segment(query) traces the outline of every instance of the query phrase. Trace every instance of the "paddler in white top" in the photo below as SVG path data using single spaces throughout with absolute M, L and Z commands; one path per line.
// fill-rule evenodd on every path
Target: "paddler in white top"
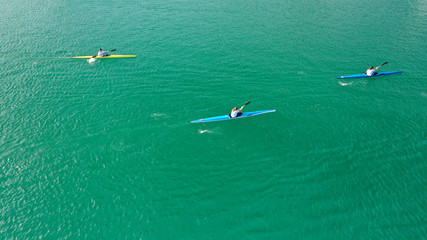
M 237 117 L 239 113 L 241 113 L 242 108 L 243 110 L 243 105 L 240 109 L 237 107 L 233 108 L 230 114 L 230 117 L 233 118 Z
M 229 116 L 231 117 L 229 118 L 233 118 L 238 117 L 242 115 L 242 112 L 241 112 L 244 107 L 251 102 L 249 101 L 239 109 L 238 107 L 233 108 Z
M 102 47 L 101 49 L 100 47 L 98 54 L 99 57 L 104 57 L 109 56 L 111 55 L 105 54 L 116 50 L 117 49 L 114 49 L 110 51 L 103 51 Z
M 372 66 L 364 73 L 368 76 L 372 76 L 376 75 L 375 71 L 377 70 L 382 66 L 388 63 L 387 62 L 383 63 L 383 64 L 379 66 L 374 69 L 374 67 Z

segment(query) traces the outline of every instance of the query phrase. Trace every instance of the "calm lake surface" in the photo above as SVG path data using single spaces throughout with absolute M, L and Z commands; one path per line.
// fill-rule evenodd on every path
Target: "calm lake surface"
M 0 1 L 0 204 L 0 239 L 421 239 L 427 237 L 427 153 L 427 86 L 425 77 L 427 49 L 427 2 L 422 0 L 380 0 L 376 1 L 322 0 L 287 1 L 283 0 L 228 1 L 163 0 L 85 1 L 65 0 Z M 234 107 L 249 101 L 244 111 L 276 109 L 274 113 L 229 121 L 193 124 L 191 120 L 227 114 Z M 120 59 L 101 59 L 92 64 L 72 56 L 95 55 L 100 47 L 106 50 L 117 49 L 114 54 L 135 54 L 138 58 Z M 336 79 L 340 76 L 362 73 L 372 65 L 377 66 L 389 62 L 378 71 L 403 71 L 402 74 L 374 78 Z

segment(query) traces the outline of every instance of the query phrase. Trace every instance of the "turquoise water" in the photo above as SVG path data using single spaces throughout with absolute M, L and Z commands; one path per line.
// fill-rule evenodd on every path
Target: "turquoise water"
M 20 1 L 0 1 L 0 74 L 0 196 L 1 202 L 0 239 L 421 239 L 427 236 L 426 218 L 427 180 L 426 146 L 427 88 L 425 74 L 427 50 L 427 2 L 414 0 L 347 1 L 343 0 L 259 1 L 195 1 L 191 0 L 149 1 Z M 275 113 L 237 120 L 191 125 L 190 120 L 226 114 L 249 100 L 245 111 L 276 109 Z M 336 77 L 364 72 L 371 65 L 377 66 L 386 61 L 390 62 L 379 71 L 404 71 L 403 74 L 369 79 L 336 79 Z M 93 64 L 70 57 L 96 54 L 98 47 L 117 50 L 114 54 L 136 54 L 136 59 L 102 59 Z

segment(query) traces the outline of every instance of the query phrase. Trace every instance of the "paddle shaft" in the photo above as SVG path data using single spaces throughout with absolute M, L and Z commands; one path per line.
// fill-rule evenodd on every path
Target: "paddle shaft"
M 376 67 L 375 71 L 379 69 L 381 67 L 387 64 L 388 64 L 388 62 L 384 62 L 384 63 L 377 67 Z
M 379 66 L 375 69 L 375 71 L 379 69 L 381 67 L 389 63 L 387 62 L 385 62 Z
M 247 105 L 251 102 L 249 101 L 247 101 L 240 109 L 240 111 Z

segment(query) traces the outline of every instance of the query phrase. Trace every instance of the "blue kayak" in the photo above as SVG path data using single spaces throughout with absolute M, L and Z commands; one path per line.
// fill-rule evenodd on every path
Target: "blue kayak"
M 191 121 L 191 123 L 200 123 L 205 122 L 220 121 L 227 120 L 236 119 L 253 116 L 268 113 L 274 112 L 277 110 L 261 110 L 263 111 L 247 112 L 243 112 L 242 115 L 238 116 L 239 117 L 232 118 L 228 115 L 225 115 L 213 117 L 202 119 Z
M 399 74 L 403 72 L 404 71 L 395 71 L 393 72 L 379 72 L 376 74 L 372 76 L 368 76 L 364 73 L 362 74 L 358 74 L 345 76 L 337 77 L 338 79 L 355 78 L 361 78 L 372 77 L 385 76 L 383 75 Z

